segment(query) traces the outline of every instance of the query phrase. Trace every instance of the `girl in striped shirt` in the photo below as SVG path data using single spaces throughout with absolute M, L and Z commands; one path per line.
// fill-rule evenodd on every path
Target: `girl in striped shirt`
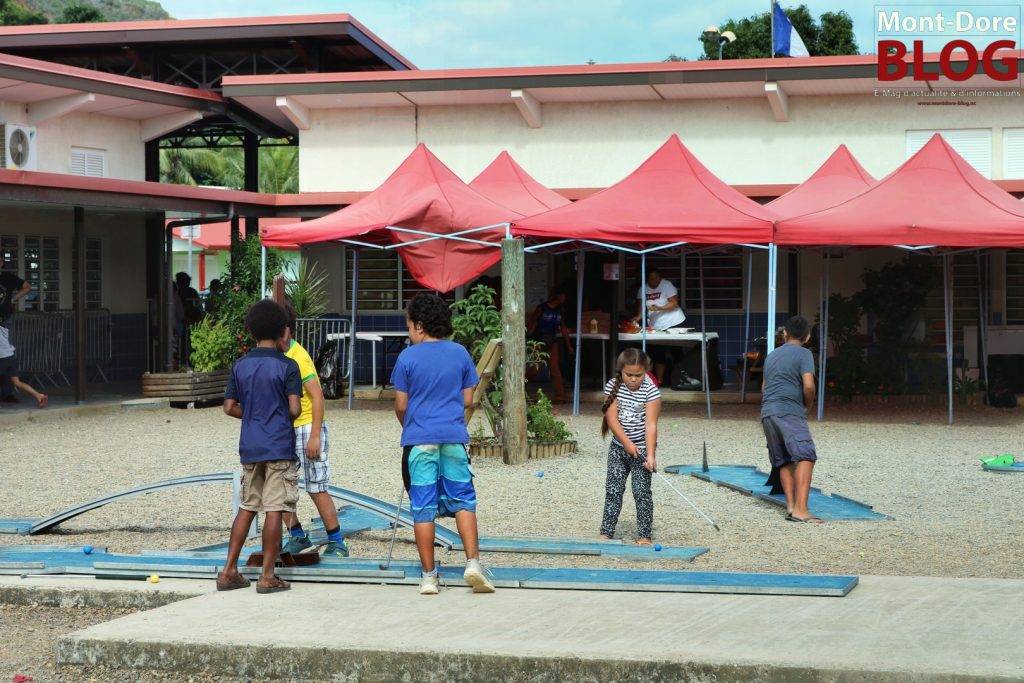
M 613 535 L 622 504 L 626 478 L 632 473 L 632 490 L 637 510 L 638 545 L 651 545 L 653 518 L 653 499 L 651 489 L 651 476 L 656 468 L 657 424 L 661 403 L 660 391 L 648 375 L 651 360 L 642 350 L 632 348 L 624 351 L 618 356 L 615 376 L 605 387 L 606 398 L 602 410 L 604 416 L 601 427 L 602 436 L 612 433 L 608 457 L 605 505 L 599 538 L 608 539 Z

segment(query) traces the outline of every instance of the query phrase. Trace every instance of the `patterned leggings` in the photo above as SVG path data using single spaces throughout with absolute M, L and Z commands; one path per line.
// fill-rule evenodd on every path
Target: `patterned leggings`
M 613 535 L 622 504 L 627 476 L 632 475 L 632 490 L 637 510 L 637 531 L 639 538 L 651 539 L 653 520 L 653 500 L 651 488 L 652 474 L 644 468 L 644 459 L 634 458 L 626 453 L 623 447 L 613 441 L 609 447 L 605 505 L 600 533 L 609 537 Z

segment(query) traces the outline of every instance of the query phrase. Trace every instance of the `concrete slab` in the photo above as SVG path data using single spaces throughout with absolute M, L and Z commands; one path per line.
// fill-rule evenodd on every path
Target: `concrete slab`
M 31 577 L 23 579 L 17 576 L 0 576 L 0 604 L 54 607 L 129 608 L 148 610 L 215 591 L 214 583 L 185 580 L 162 580 L 158 584 L 136 581 L 115 581 L 65 575 Z
M 571 680 L 604 681 L 698 680 L 703 681 L 989 681 L 1024 680 L 1024 642 L 1019 638 L 1024 610 L 1024 580 L 1006 580 L 893 577 L 864 577 L 859 588 L 844 599 L 741 595 L 663 594 L 505 591 L 478 596 L 463 588 L 444 590 L 439 597 L 420 597 L 414 587 L 358 585 L 301 585 L 286 593 L 262 597 L 251 590 L 209 594 L 95 626 L 60 639 L 57 650 L 58 663 L 163 669 L 265 678 L 294 677 L 310 680 L 525 681 L 535 683 Z

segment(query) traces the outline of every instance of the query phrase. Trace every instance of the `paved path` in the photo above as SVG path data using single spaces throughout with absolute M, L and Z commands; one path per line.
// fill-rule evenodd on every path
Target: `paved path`
M 437 597 L 419 597 L 414 587 L 301 584 L 288 593 L 261 596 L 252 589 L 203 595 L 86 629 L 62 639 L 58 647 L 58 663 L 205 671 L 254 677 L 305 676 L 312 680 L 531 681 L 765 680 L 770 681 L 987 681 L 1024 680 L 1024 580 L 862 577 L 860 585 L 845 598 L 502 590 L 493 595 L 475 595 L 462 588 L 445 590 Z

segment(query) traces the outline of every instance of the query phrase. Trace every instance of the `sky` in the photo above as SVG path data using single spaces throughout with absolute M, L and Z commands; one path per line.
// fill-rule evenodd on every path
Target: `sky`
M 279 0 L 161 0 L 162 6 L 177 19 L 336 13 L 348 13 L 421 69 L 581 64 L 591 60 L 602 64 L 659 61 L 673 53 L 694 60 L 702 53 L 699 37 L 705 26 L 770 10 L 770 0 L 556 0 L 320 0 L 291 2 L 283 9 Z M 806 4 L 816 19 L 821 13 L 843 9 L 851 15 L 861 53 L 875 53 L 875 6 L 887 6 L 874 0 L 781 0 L 782 8 Z M 1021 3 L 1010 0 L 988 4 L 960 1 L 959 8 L 998 11 L 997 5 L 1019 16 Z M 889 6 L 918 14 L 934 13 L 938 6 L 932 3 L 903 2 Z

